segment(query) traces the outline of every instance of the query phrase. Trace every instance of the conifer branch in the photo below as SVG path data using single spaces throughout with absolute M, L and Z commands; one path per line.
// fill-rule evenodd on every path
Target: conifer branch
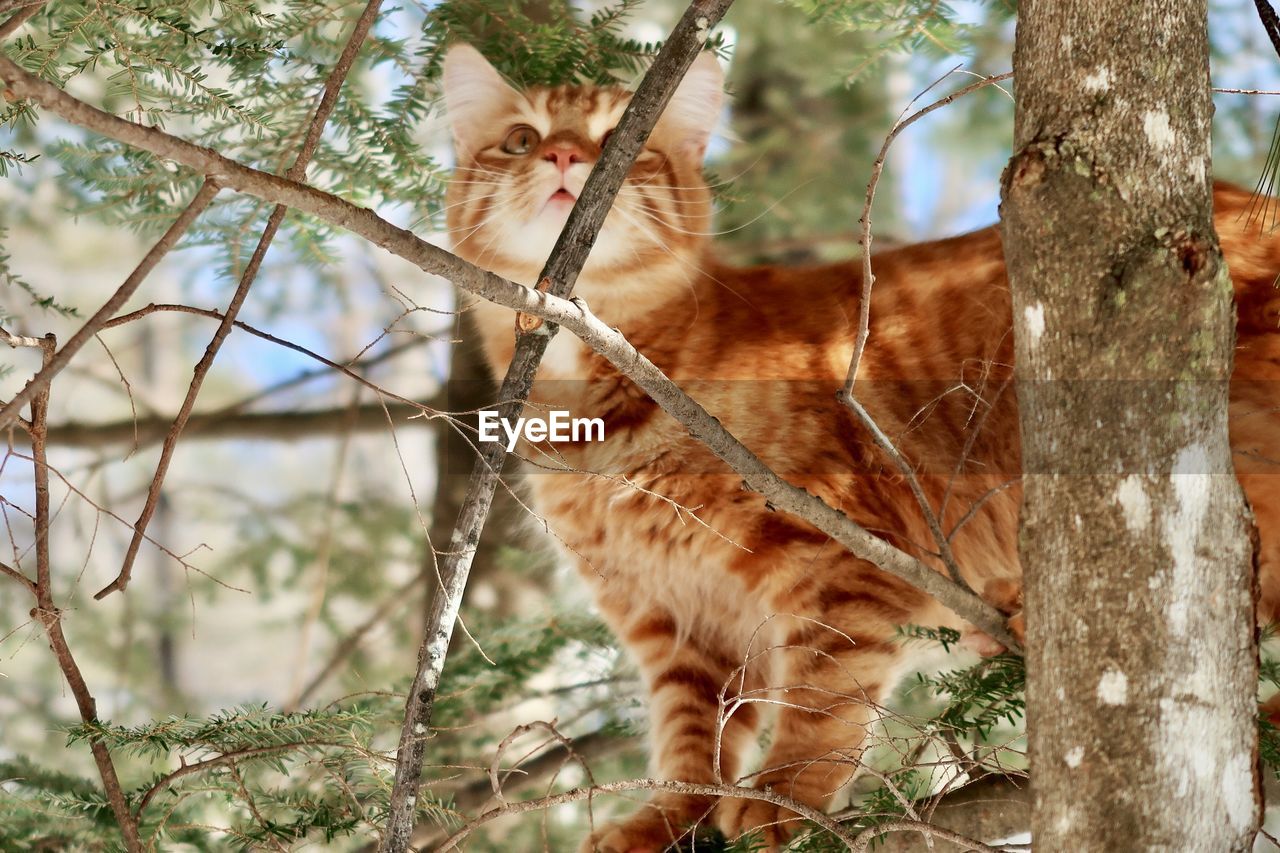
M 187 776 L 203 772 L 213 767 L 234 763 L 239 760 L 277 754 L 310 746 L 345 746 L 331 742 L 303 740 L 234 750 L 213 757 L 189 764 L 184 764 L 161 777 L 146 790 L 139 799 L 134 811 L 137 818 L 141 819 L 143 812 L 155 797 L 176 782 Z
M 205 378 L 237 318 L 288 209 L 284 204 L 278 204 L 271 213 L 258 243 L 213 337 L 195 368 L 184 400 L 163 443 L 159 460 L 117 577 L 93 597 L 98 600 L 115 591 L 123 592 L 129 583 L 135 561 L 145 537 L 146 530 L 159 504 L 161 489 L 179 439 L 191 415 Z M 369 0 L 328 79 L 298 155 L 285 177 L 294 181 L 303 181 L 324 128 L 335 106 L 342 87 L 357 56 L 376 20 L 382 0 Z

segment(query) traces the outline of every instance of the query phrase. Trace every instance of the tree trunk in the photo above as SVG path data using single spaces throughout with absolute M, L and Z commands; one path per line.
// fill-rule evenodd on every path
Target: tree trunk
M 1025 0 L 1020 6 L 1014 62 L 1018 92 L 1014 154 L 1003 181 L 1002 220 L 1013 300 L 1025 481 L 1021 547 L 1026 576 L 1029 744 L 1033 783 L 1032 831 L 1036 848 L 1045 851 L 1177 850 L 1218 852 L 1249 849 L 1257 824 L 1255 733 L 1256 658 L 1253 621 L 1250 518 L 1232 468 L 1226 417 L 1234 331 L 1231 285 L 1213 228 L 1210 170 L 1210 103 L 1206 0 L 1154 4 L 1140 0 Z

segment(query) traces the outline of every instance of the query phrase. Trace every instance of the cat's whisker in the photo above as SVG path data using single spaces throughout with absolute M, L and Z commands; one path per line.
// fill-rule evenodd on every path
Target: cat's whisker
M 493 198 L 500 194 L 500 190 L 489 194 L 480 196 L 473 196 L 446 206 L 439 209 L 436 214 L 442 214 L 459 207 L 464 207 Z
M 668 224 L 671 230 L 688 236 L 705 237 L 716 237 L 734 233 L 748 227 L 766 216 L 791 195 L 798 191 L 808 184 L 812 183 L 812 179 L 797 186 L 773 202 L 753 218 L 736 227 L 719 231 L 696 232 L 682 229 L 674 225 Z
M 690 186 L 658 185 L 654 185 L 647 181 L 643 181 L 639 183 L 657 186 L 665 186 L 669 189 L 694 190 L 706 188 L 713 189 L 728 185 L 740 178 L 752 169 L 763 159 L 764 155 L 762 154 L 734 175 L 719 181 L 702 183 Z M 655 179 L 662 172 L 658 171 L 654 175 Z
M 621 208 L 614 207 L 617 211 L 635 227 L 647 235 L 657 246 L 665 251 L 687 270 L 704 276 L 747 305 L 752 305 L 750 300 L 699 264 L 691 264 L 688 260 L 677 255 L 664 240 L 632 215 Z M 660 227 L 670 227 L 650 216 L 645 216 Z M 691 282 L 689 286 L 692 291 Z
M 466 230 L 469 232 L 465 236 L 458 240 L 453 241 L 452 245 L 455 251 L 464 244 L 482 228 L 488 223 L 482 222 L 468 229 L 458 229 L 459 231 Z M 451 232 L 445 232 L 451 236 Z

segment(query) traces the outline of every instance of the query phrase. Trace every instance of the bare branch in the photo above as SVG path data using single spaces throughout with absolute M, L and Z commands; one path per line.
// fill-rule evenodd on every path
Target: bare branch
M 966 590 L 973 591 L 963 578 L 950 546 L 950 538 L 945 535 L 940 522 L 910 464 L 857 399 L 843 388 L 837 395 L 841 403 L 851 410 L 862 424 L 870 433 L 875 444 L 889 456 L 906 480 L 918 504 L 938 548 L 938 553 L 944 564 L 952 581 Z
M 919 810 L 932 827 L 957 833 L 967 838 L 992 839 L 1005 838 L 1029 831 L 1031 802 L 1030 789 L 1026 779 L 996 774 L 992 774 L 919 803 Z M 879 838 L 874 848 L 885 853 L 921 853 L 929 847 L 918 833 L 896 833 Z M 857 816 L 854 812 L 835 814 L 837 820 Z M 950 844 L 942 849 L 951 850 Z
M 930 838 L 942 839 L 959 845 L 962 850 L 973 851 L 980 853 L 1001 853 L 998 849 L 966 837 L 958 833 L 938 827 L 927 822 L 915 820 L 898 820 L 877 825 L 860 833 L 851 848 L 856 853 L 864 853 L 874 841 L 889 833 L 898 832 L 915 832 Z
M 884 160 L 888 155 L 888 150 L 898 135 L 930 113 L 969 93 L 1013 77 L 1015 72 L 1006 72 L 992 77 L 984 77 L 937 100 L 896 123 L 885 138 L 872 169 L 872 176 L 867 183 L 867 200 L 863 205 L 863 217 L 860 221 L 863 228 L 863 297 L 858 308 L 858 336 L 854 340 L 854 355 L 849 362 L 849 374 L 845 379 L 845 394 L 854 394 L 854 383 L 870 331 L 870 311 L 872 307 L 872 287 L 876 282 L 876 275 L 872 275 L 872 203 L 876 198 L 876 187 L 884 170 Z
M 25 586 L 28 590 L 34 594 L 36 590 L 35 582 L 15 568 L 10 566 L 6 563 L 0 562 L 0 573 L 5 575 Z
M 431 574 L 432 564 L 428 561 L 415 576 L 397 588 L 361 623 L 337 644 L 330 654 L 326 662 L 285 705 L 285 711 L 291 711 L 303 705 L 314 693 L 360 646 L 367 635 L 399 609 L 411 603 L 413 591 L 422 585 Z M 385 427 L 385 415 L 382 408 L 378 406 L 378 413 L 384 417 L 380 425 Z
M 872 246 L 871 213 L 876 189 L 891 145 L 900 133 L 919 119 L 969 93 L 1012 77 L 1012 71 L 999 75 L 985 77 L 897 121 L 884 141 L 874 163 L 868 184 L 861 221 L 862 267 L 862 289 L 859 307 L 859 324 L 845 384 L 837 396 L 841 403 L 848 408 L 870 433 L 875 444 L 886 453 L 904 477 L 916 500 L 937 547 L 938 553 L 952 581 L 966 591 L 973 592 L 963 577 L 950 545 L 951 538 L 945 534 L 940 521 L 910 464 L 855 396 L 855 382 L 860 364 L 870 333 L 871 296 L 875 278 L 872 267 Z M 945 79 L 953 72 L 949 72 L 932 85 Z
M 635 739 L 601 732 L 595 732 L 560 742 L 509 768 L 503 786 L 504 793 L 511 795 L 556 777 L 571 759 L 583 764 L 591 760 L 610 757 L 628 748 L 640 746 Z M 486 776 L 451 793 L 452 810 L 462 814 L 478 809 L 494 799 L 490 781 Z M 411 844 L 420 849 L 433 849 L 447 836 L 447 829 L 431 822 L 417 827 Z
M 35 492 L 35 546 L 37 566 L 35 585 L 28 587 L 35 593 L 36 605 L 32 614 L 43 626 L 56 659 L 75 700 L 82 720 L 86 723 L 97 721 L 96 703 L 70 650 L 62 630 L 61 620 L 62 612 L 53 601 L 49 541 L 50 510 L 49 469 L 46 452 L 47 415 L 50 392 L 47 385 L 34 395 L 31 405 L 31 434 Z M 137 824 L 129 810 L 125 796 L 108 749 L 101 740 L 91 739 L 90 746 L 107 798 L 129 853 L 139 853 L 142 849 Z M 43 373 L 56 357 L 56 338 L 51 334 L 41 339 Z
M 0 327 L 0 342 L 6 343 L 12 348 L 33 348 L 40 349 L 44 347 L 45 341 L 43 338 L 23 335 L 15 335 Z
M 441 412 L 390 391 L 374 383 L 345 365 L 333 361 L 303 346 L 258 329 L 237 319 L 232 325 L 262 339 L 306 356 L 354 380 L 387 399 L 418 408 L 422 415 L 435 416 Z M 112 320 L 103 328 L 110 328 L 152 313 L 163 311 L 191 314 L 220 320 L 225 319 L 226 314 L 210 309 L 203 309 L 181 304 L 162 304 L 152 303 L 143 308 Z
M 242 413 L 201 413 L 190 416 L 184 435 L 188 440 L 251 439 L 288 441 L 319 435 L 328 435 L 348 427 L 355 432 L 373 432 L 387 429 L 387 413 L 406 426 L 434 426 L 434 420 L 421 417 L 424 409 L 434 410 L 446 402 L 442 399 L 431 398 L 418 404 L 363 405 L 354 409 L 349 407 L 315 410 Z M 135 427 L 139 446 L 145 446 L 163 438 L 173 421 L 168 417 L 152 417 L 135 420 L 129 419 L 98 423 L 71 421 L 51 426 L 48 431 L 48 442 L 59 446 L 93 448 L 135 441 Z
M 216 332 L 196 366 L 185 398 L 164 442 L 149 489 L 117 577 L 93 597 L 99 600 L 114 591 L 124 591 L 129 582 L 135 561 L 144 539 L 146 529 L 159 503 L 160 493 L 178 441 L 192 412 L 203 383 L 245 300 L 288 209 L 278 204 L 269 217 L 263 232 Z M 375 22 L 382 0 L 369 0 L 326 82 L 322 96 L 310 123 L 302 146 L 286 177 L 297 182 L 303 180 L 325 125 L 335 106 L 341 89 L 365 39 Z

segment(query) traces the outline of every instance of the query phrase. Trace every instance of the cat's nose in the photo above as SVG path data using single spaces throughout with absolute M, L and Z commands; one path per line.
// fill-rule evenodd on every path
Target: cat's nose
M 585 155 L 582 149 L 574 145 L 561 143 L 547 150 L 544 159 L 555 164 L 562 174 L 566 172 L 571 165 L 585 160 Z

